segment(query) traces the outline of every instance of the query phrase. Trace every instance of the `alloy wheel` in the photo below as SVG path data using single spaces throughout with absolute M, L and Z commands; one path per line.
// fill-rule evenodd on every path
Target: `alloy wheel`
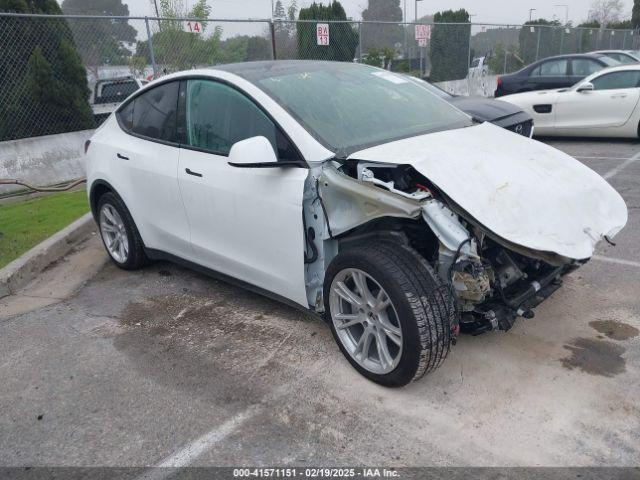
M 329 298 L 332 321 L 337 335 L 346 351 L 362 367 L 375 374 L 387 374 L 396 368 L 402 355 L 402 330 L 396 310 L 388 294 L 376 280 L 364 271 L 353 268 L 340 270 L 331 283 Z
M 109 253 L 116 262 L 124 264 L 127 260 L 129 252 L 129 246 L 127 234 L 124 223 L 120 215 L 112 205 L 105 203 L 101 209 L 99 219 L 101 233 L 106 247 Z

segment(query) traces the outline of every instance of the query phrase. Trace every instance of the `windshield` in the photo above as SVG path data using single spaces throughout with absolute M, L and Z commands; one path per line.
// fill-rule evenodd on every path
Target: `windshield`
M 473 125 L 469 117 L 425 88 L 404 77 L 385 70 L 358 64 L 319 62 L 287 62 L 277 68 L 254 70 L 248 75 L 238 72 L 266 92 L 293 115 L 316 138 L 339 156 L 346 156 L 362 148 L 412 136 Z

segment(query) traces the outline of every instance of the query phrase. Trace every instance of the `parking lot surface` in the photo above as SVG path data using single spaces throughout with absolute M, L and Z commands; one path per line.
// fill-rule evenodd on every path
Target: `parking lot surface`
M 0 466 L 17 466 L 358 465 L 417 466 L 446 465 L 545 466 L 640 465 L 640 159 L 640 144 L 635 142 L 556 140 L 547 142 L 566 151 L 602 175 L 625 197 L 629 211 L 629 225 L 615 238 L 616 246 L 601 245 L 594 260 L 566 278 L 565 285 L 537 309 L 535 319 L 518 321 L 510 332 L 461 337 L 441 369 L 404 389 L 389 390 L 369 382 L 348 365 L 323 322 L 258 295 L 168 263 L 158 263 L 138 272 L 124 272 L 109 264 L 73 295 L 25 314 L 0 315 Z M 96 248 L 96 261 L 106 254 Z

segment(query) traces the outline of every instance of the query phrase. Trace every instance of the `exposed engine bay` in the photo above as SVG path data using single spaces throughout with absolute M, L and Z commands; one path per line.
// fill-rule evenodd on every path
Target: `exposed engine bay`
M 549 252 L 540 252 L 510 243 L 489 231 L 458 207 L 440 190 L 410 165 L 392 164 L 347 160 L 342 162 L 332 161 L 311 170 L 305 189 L 304 212 L 306 240 L 306 282 L 309 305 L 319 312 L 323 312 L 322 289 L 325 268 L 340 250 L 347 248 L 357 248 L 358 243 L 375 241 L 386 237 L 410 246 L 422 256 L 443 282 L 455 293 L 461 330 L 476 334 L 491 330 L 509 330 L 518 317 L 532 318 L 534 313 L 532 309 L 560 287 L 563 275 L 584 263 Z

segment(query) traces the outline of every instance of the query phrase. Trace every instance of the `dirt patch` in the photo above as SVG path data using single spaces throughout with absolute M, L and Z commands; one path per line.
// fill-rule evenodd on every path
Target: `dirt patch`
M 633 338 L 640 334 L 640 330 L 628 324 L 611 320 L 600 320 L 596 321 L 589 322 L 590 326 L 600 333 L 611 339 L 621 341 Z
M 569 344 L 563 347 L 570 351 L 571 355 L 562 359 L 561 360 L 563 367 L 572 370 L 577 368 L 588 374 L 609 377 L 613 377 L 626 371 L 626 363 L 622 355 L 625 351 L 624 348 L 612 342 L 605 340 L 586 338 L 576 338 Z

